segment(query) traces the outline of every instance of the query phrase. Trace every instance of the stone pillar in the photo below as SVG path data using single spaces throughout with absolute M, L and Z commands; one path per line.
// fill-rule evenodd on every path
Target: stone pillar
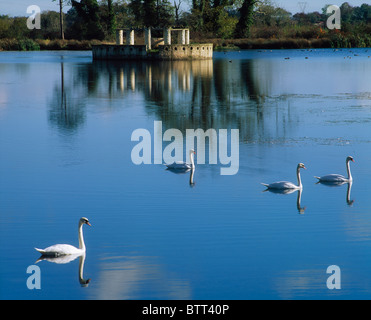
M 163 35 L 164 41 L 164 45 L 171 45 L 171 29 L 169 28 L 164 28 Z
M 189 29 L 185 29 L 185 44 L 188 45 L 189 45 L 190 41 L 190 31 Z
M 118 45 L 122 45 L 123 43 L 123 30 L 121 29 L 116 29 L 116 44 Z
M 149 28 L 145 28 L 145 43 L 147 50 L 151 50 L 151 27 L 147 27 Z
M 126 31 L 126 44 L 129 45 L 134 45 L 135 40 L 134 35 L 134 30 L 131 29 Z
M 183 29 L 180 31 L 181 39 L 180 43 L 183 45 L 185 44 L 185 29 Z

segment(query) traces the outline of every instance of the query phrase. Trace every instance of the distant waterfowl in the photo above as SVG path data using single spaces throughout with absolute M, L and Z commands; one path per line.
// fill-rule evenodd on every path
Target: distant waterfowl
M 190 164 L 182 161 L 178 161 L 171 164 L 166 164 L 167 168 L 171 170 L 181 170 L 181 171 L 185 170 L 189 170 L 195 167 L 194 160 L 194 156 L 195 152 L 192 148 L 189 152 Z
M 65 244 L 59 244 L 53 245 L 44 249 L 40 249 L 36 248 L 35 249 L 43 255 L 46 256 L 52 256 L 56 257 L 66 255 L 73 255 L 84 254 L 86 250 L 86 249 L 83 236 L 82 227 L 85 224 L 91 226 L 87 218 L 83 217 L 79 220 L 78 229 L 79 248 L 77 248 L 71 245 Z
M 297 166 L 297 171 L 296 169 L 298 185 L 295 185 L 294 183 L 286 181 L 282 181 L 276 182 L 269 184 L 262 183 L 262 185 L 266 186 L 269 189 L 283 190 L 288 189 L 302 189 L 302 184 L 301 180 L 300 171 L 301 168 L 306 169 L 305 165 L 303 163 L 299 163 Z
M 342 184 L 343 183 L 352 182 L 352 177 L 350 169 L 350 165 L 349 163 L 350 161 L 354 162 L 354 160 L 352 156 L 348 156 L 346 159 L 346 165 L 348 177 L 347 178 L 342 175 L 338 174 L 330 174 L 319 177 L 315 176 L 319 181 L 317 182 L 330 183 L 338 183 Z

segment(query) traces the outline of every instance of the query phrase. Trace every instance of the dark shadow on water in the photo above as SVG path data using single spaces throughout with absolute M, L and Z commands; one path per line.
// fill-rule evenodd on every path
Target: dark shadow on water
M 61 62 L 60 75 L 49 103 L 49 120 L 52 125 L 73 134 L 86 120 L 86 102 L 88 98 L 95 98 L 111 106 L 123 108 L 137 103 L 138 99 L 132 100 L 132 94 L 141 95 L 146 102 L 144 107 L 149 116 L 162 121 L 164 130 L 168 128 L 178 128 L 184 135 L 186 128 L 217 129 L 227 129 L 234 128 L 240 130 L 240 140 L 249 141 L 261 136 L 266 138 L 278 131 L 267 124 L 266 113 L 273 109 L 265 109 L 265 95 L 259 86 L 270 82 L 265 78 L 270 76 L 269 69 L 260 75 L 253 59 L 238 60 L 232 64 L 226 59 L 215 60 L 159 62 L 119 61 L 95 61 L 91 63 L 69 65 L 67 78 L 64 62 Z M 281 112 L 273 115 L 277 118 L 274 125 L 279 127 L 281 131 L 286 132 L 289 127 L 296 126 L 295 121 L 290 121 L 290 115 Z M 122 100 L 121 104 L 117 104 L 117 100 Z M 103 108 L 98 104 L 96 108 Z
M 332 187 L 339 187 L 345 184 L 347 184 L 346 201 L 346 203 L 350 206 L 352 206 L 354 204 L 355 200 L 352 200 L 350 199 L 351 195 L 351 191 L 353 182 L 333 182 L 319 181 L 315 183 L 318 184 L 320 184 L 331 188 Z
M 66 264 L 71 262 L 78 258 L 79 258 L 78 277 L 81 287 L 87 287 L 92 279 L 88 278 L 90 279 L 84 279 L 83 275 L 85 258 L 86 258 L 86 254 L 76 254 L 74 255 L 64 255 L 56 257 L 52 257 L 43 255 L 34 263 L 37 263 L 44 260 L 50 262 L 58 264 Z
M 275 194 L 279 194 L 286 195 L 296 192 L 297 192 L 297 199 L 296 204 L 297 210 L 299 214 L 304 214 L 307 207 L 306 206 L 304 207 L 301 206 L 301 201 L 302 193 L 303 193 L 302 189 L 270 189 L 266 188 L 268 189 L 263 190 L 263 192 L 270 192 Z

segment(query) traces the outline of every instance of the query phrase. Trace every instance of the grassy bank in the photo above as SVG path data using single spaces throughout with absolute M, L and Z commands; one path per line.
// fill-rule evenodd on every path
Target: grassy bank
M 295 39 L 291 38 L 283 39 L 268 39 L 258 38 L 256 39 L 209 39 L 207 42 L 213 43 L 215 49 L 220 50 L 231 48 L 248 49 L 293 49 L 316 48 L 330 48 L 334 47 L 330 39 L 326 38 L 320 39 Z
M 35 39 L 37 40 L 27 39 L 0 39 L 0 51 L 27 51 L 50 50 L 91 50 L 92 46 L 93 45 L 107 43 L 102 41 L 94 40 L 84 40 L 80 41 L 76 40 L 58 40 L 60 39 L 51 40 Z
M 341 35 L 336 36 L 332 36 L 317 38 L 312 38 L 308 39 L 304 38 L 268 38 L 270 39 L 260 38 L 234 39 L 203 39 L 203 42 L 213 43 L 215 49 L 226 49 L 230 48 L 249 49 L 296 49 L 319 48 L 358 48 L 371 47 L 371 36 L 366 37 L 355 36 L 345 37 Z
M 360 32 L 358 33 L 335 30 L 324 30 L 320 27 L 301 28 L 297 27 L 291 28 L 254 28 L 252 29 L 250 38 L 238 39 L 231 39 L 209 38 L 204 35 L 195 33 L 191 34 L 192 42 L 197 43 L 212 43 L 215 49 L 293 49 L 320 48 L 342 48 L 371 47 L 371 32 Z M 69 40 L 15 39 L 0 39 L 0 51 L 5 51 L 16 50 L 21 51 L 44 50 L 91 50 L 92 45 L 108 43 L 103 41 L 93 40 Z
M 371 25 L 365 25 L 356 30 L 351 31 L 341 30 L 331 30 L 317 26 L 300 26 L 295 25 L 288 27 L 251 27 L 250 38 L 240 39 L 219 39 L 211 38 L 205 39 L 205 35 L 197 34 L 193 35 L 192 39 L 196 42 L 204 42 L 213 43 L 214 48 L 232 48 L 237 47 L 241 49 L 291 49 L 314 48 L 340 48 L 371 47 Z

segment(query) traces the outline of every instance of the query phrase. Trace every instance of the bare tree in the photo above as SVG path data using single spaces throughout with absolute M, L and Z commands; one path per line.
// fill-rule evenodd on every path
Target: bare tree
M 175 16 L 175 22 L 177 26 L 179 23 L 180 7 L 180 6 L 182 2 L 181 0 L 177 1 L 179 2 L 177 4 L 175 0 L 174 0 Z
M 60 35 L 62 40 L 64 40 L 64 34 L 63 17 L 63 7 L 64 5 L 68 5 L 70 4 L 70 0 L 58 0 L 59 1 L 60 21 Z M 57 0 L 53 0 L 52 0 L 53 2 Z

